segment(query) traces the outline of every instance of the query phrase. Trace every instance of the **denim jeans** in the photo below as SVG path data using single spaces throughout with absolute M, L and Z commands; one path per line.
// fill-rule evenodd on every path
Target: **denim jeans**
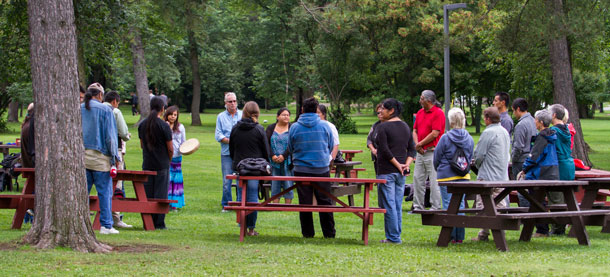
M 227 180 L 225 175 L 229 175 L 233 173 L 232 165 L 233 161 L 229 155 L 221 155 L 221 165 L 223 185 L 222 190 L 223 191 L 222 196 L 221 203 L 222 207 L 227 206 L 228 202 L 232 201 L 232 197 L 231 190 L 232 180 Z
M 443 209 L 448 209 L 450 201 L 452 194 L 447 192 L 447 187 L 445 186 L 440 186 L 439 185 L 441 194 Z M 463 241 L 465 237 L 465 228 L 459 227 L 454 227 L 451 234 L 451 239 L 454 240 L 459 240 Z M 459 207 L 460 209 L 464 209 L 465 205 L 464 204 L 464 197 L 462 197 L 462 200 Z M 457 213 L 460 215 L 465 215 L 462 213 Z
M 102 227 L 108 228 L 112 228 L 113 225 L 112 212 L 111 213 L 112 205 L 113 189 L 112 180 L 110 176 L 110 172 L 97 171 L 86 169 L 86 176 L 88 188 L 88 192 L 90 192 L 92 188 L 93 184 L 95 184 L 97 192 L 100 211 L 100 222 Z
M 384 215 L 384 220 L 386 239 L 397 244 L 401 242 L 402 220 L 402 201 L 404 196 L 405 182 L 405 177 L 399 173 L 393 173 L 389 174 L 377 175 L 377 179 L 383 179 L 387 181 L 386 184 L 378 184 L 378 199 L 380 207 L 386 209 L 386 213 Z
M 259 180 L 248 180 L 247 185 L 246 198 L 246 202 L 254 202 L 258 203 L 258 194 Z M 257 211 L 255 211 L 250 214 L 246 216 L 246 222 L 247 228 L 254 229 L 256 224 L 257 218 Z M 241 201 L 242 193 L 242 189 L 238 185 L 237 190 L 237 202 Z
M 272 181 L 271 188 L 271 192 L 272 196 L 276 195 L 285 190 L 293 185 L 293 181 Z M 285 167 L 282 163 L 279 168 L 272 167 L 272 175 L 275 176 L 293 176 L 293 175 L 292 171 Z M 291 191 L 282 196 L 286 199 L 292 199 L 294 198 L 292 189 Z

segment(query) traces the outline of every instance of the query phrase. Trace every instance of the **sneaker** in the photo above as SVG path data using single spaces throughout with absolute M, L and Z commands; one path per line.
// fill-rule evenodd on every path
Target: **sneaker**
M 221 213 L 225 213 L 229 211 L 224 209 L 223 209 L 222 208 Z
M 99 233 L 102 234 L 119 234 L 119 231 L 114 228 L 110 227 L 112 228 L 107 228 L 102 226 Z
M 535 238 L 549 237 L 549 235 L 547 234 L 540 233 L 536 233 L 532 236 Z
M 33 217 L 35 215 L 33 210 L 31 209 L 27 209 L 26 213 L 31 216 Z
M 401 242 L 395 242 L 385 239 L 384 239 L 380 241 L 380 243 L 385 244 L 401 244 Z
M 121 228 L 131 228 L 134 226 L 124 223 L 123 221 L 119 221 L 114 224 L 114 227 Z
M 489 241 L 489 240 L 488 236 L 479 236 L 471 238 L 471 241 Z

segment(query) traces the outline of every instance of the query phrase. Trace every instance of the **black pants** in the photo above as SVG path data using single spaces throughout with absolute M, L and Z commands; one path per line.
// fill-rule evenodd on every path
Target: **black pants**
M 147 198 L 162 199 L 168 199 L 169 168 L 162 170 L 157 170 L 157 176 L 149 176 L 148 181 L 144 185 Z M 154 225 L 155 229 L 162 229 L 166 228 L 164 218 L 165 220 L 165 214 L 152 214 L 152 218 Z
M 299 204 L 307 204 L 311 205 L 313 201 L 313 195 L 315 195 L 318 205 L 333 205 L 331 198 L 311 186 L 298 186 L 297 189 L 299 200 Z M 335 225 L 334 220 L 333 213 L 321 213 L 319 214 L 322 231 L 325 238 L 334 238 L 336 233 L 334 225 Z M 305 238 L 314 237 L 315 233 L 313 222 L 313 217 L 311 212 L 299 212 L 302 234 Z M 294 176 L 317 177 L 330 177 L 330 171 L 320 174 L 304 173 L 294 171 Z M 332 184 L 328 182 L 314 182 L 319 187 L 329 192 Z

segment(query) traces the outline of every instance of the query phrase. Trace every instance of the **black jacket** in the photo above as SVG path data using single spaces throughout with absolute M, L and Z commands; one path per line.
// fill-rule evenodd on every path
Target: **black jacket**
M 262 158 L 269 159 L 269 146 L 264 129 L 261 125 L 248 118 L 243 118 L 233 127 L 230 135 L 229 146 L 230 155 L 233 161 L 233 171 L 240 161 L 246 158 Z
M 275 127 L 277 123 L 273 123 L 267 127 L 266 132 L 267 142 L 269 146 L 271 145 L 271 136 L 273 135 Z M 290 155 L 290 150 L 288 146 L 285 151 L 282 155 L 286 158 Z M 271 157 L 274 155 L 270 146 L 269 149 L 269 157 Z M 291 123 L 289 123 L 288 129 L 290 129 Z

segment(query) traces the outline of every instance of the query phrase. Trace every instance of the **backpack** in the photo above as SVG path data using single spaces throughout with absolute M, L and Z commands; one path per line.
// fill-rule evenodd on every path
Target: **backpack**
M 269 163 L 266 159 L 262 158 L 247 158 L 242 160 L 237 164 L 236 169 L 237 173 L 242 176 L 267 176 L 271 175 L 271 168 Z
M 451 159 L 449 163 L 452 170 L 459 176 L 464 176 L 469 173 L 470 169 L 470 163 L 463 150 L 463 149 L 458 147 L 456 152 L 452 159 Z

